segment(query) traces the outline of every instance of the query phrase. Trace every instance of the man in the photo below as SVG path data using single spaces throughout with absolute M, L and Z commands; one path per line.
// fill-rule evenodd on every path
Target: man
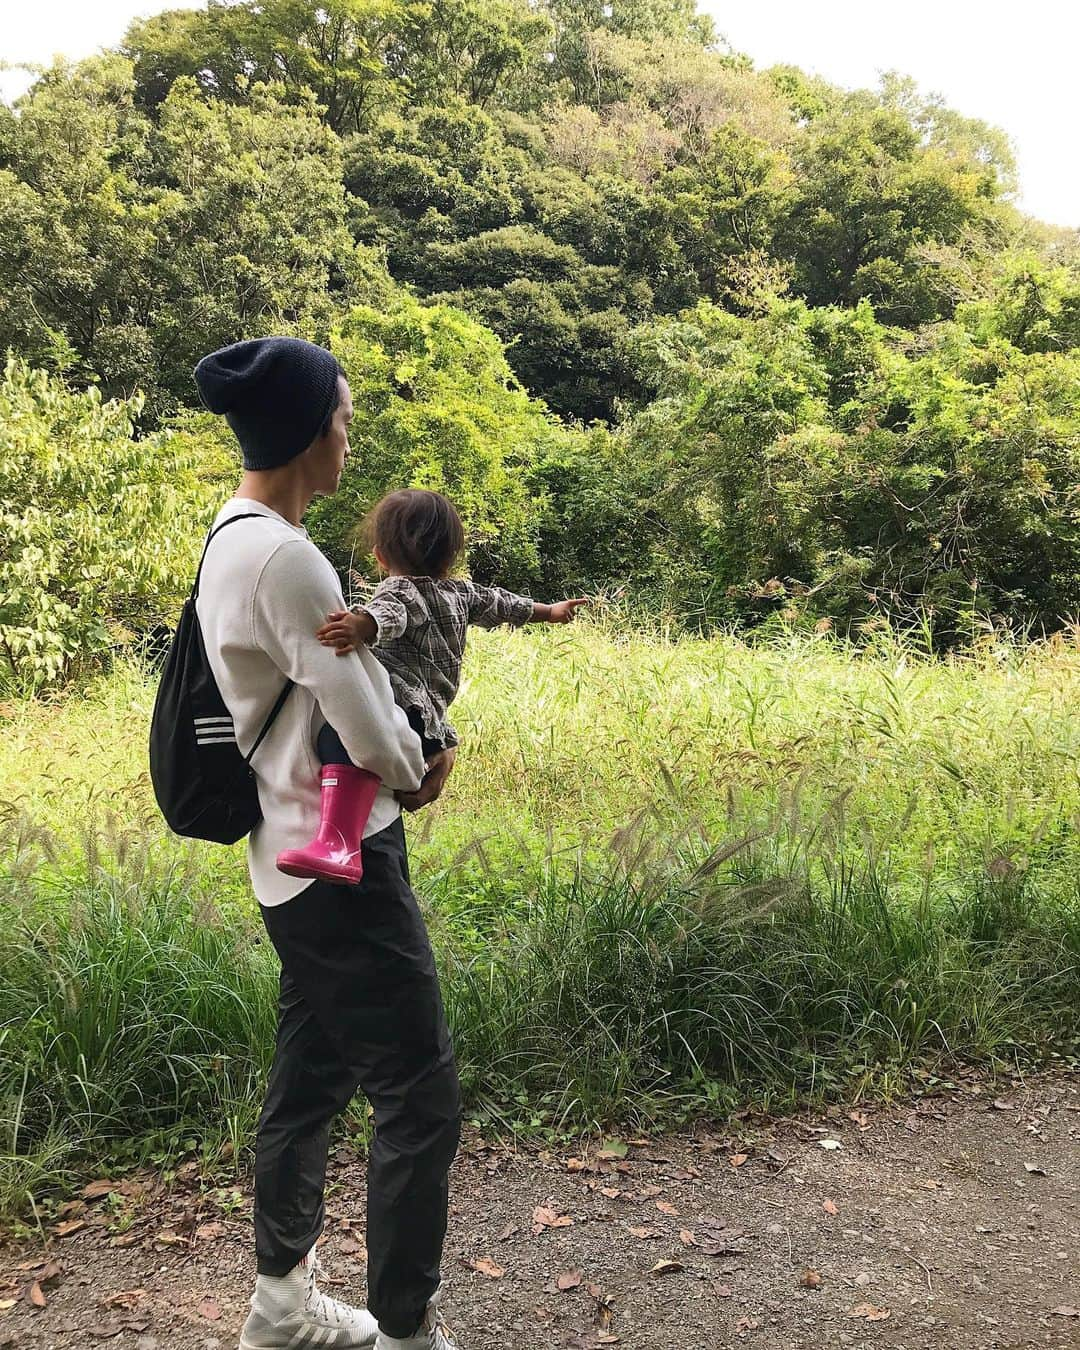
M 257 1137 L 255 1191 L 256 1287 L 240 1350 L 371 1347 L 381 1350 L 455 1350 L 438 1311 L 439 1266 L 447 1216 L 447 1173 L 459 1139 L 460 1103 L 457 1075 L 427 933 L 411 890 L 399 804 L 413 810 L 438 796 L 453 765 L 453 750 L 436 755 L 425 768 L 419 739 L 394 701 L 386 672 L 366 648 L 342 658 L 314 637 L 328 612 L 346 608 L 337 575 L 300 524 L 313 497 L 336 492 L 348 450 L 351 393 L 334 357 L 325 349 L 293 338 L 269 338 L 233 344 L 202 359 L 194 373 L 206 407 L 225 416 L 244 453 L 240 487 L 216 518 L 253 514 L 209 544 L 196 608 L 211 668 L 234 723 L 240 750 L 249 749 L 287 678 L 296 684 L 252 761 L 264 817 L 248 840 L 249 871 L 264 923 L 281 961 L 278 1035 Z M 373 1107 L 376 1133 L 369 1160 L 367 1224 L 369 1312 L 330 1300 L 316 1288 L 315 1244 L 323 1224 L 325 1171 L 330 1122 L 360 1087 Z M 352 760 L 383 779 L 362 843 L 363 879 L 354 886 L 296 879 L 276 870 L 277 852 L 306 843 L 318 825 L 320 787 L 312 740 L 325 720 L 336 729 Z

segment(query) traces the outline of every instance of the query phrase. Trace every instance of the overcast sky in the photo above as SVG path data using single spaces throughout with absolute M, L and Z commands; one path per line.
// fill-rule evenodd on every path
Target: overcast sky
M 1073 0 L 907 0 L 886 4 L 863 0 L 745 0 L 701 0 L 733 47 L 749 53 L 757 65 L 792 62 L 847 87 L 875 85 L 879 71 L 894 69 L 914 77 L 925 90 L 941 93 L 952 107 L 1005 128 L 1018 152 L 1023 209 L 1052 223 L 1080 228 L 1080 100 L 1077 96 L 1076 56 L 1080 49 L 1080 4 Z M 77 58 L 118 41 L 131 17 L 179 6 L 141 0 L 0 0 L 0 61 L 47 62 L 55 52 Z M 0 95 L 11 98 L 25 87 L 25 77 L 0 71 Z

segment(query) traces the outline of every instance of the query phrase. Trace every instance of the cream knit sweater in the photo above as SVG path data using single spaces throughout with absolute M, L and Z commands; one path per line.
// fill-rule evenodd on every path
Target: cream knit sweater
M 416 790 L 425 771 L 420 741 L 395 702 L 386 670 L 367 649 L 341 657 L 314 637 L 329 611 L 346 609 L 337 574 L 306 533 L 260 502 L 232 497 L 218 514 L 215 526 L 232 515 L 252 513 L 265 519 L 246 521 L 216 537 L 207 550 L 196 608 L 210 665 L 234 724 L 240 751 L 249 751 L 287 676 L 297 684 L 252 760 L 264 818 L 248 838 L 248 866 L 256 898 L 267 907 L 288 901 L 311 883 L 279 872 L 274 863 L 279 850 L 305 846 L 318 828 L 320 808 L 320 768 L 313 742 L 324 720 L 334 726 L 354 763 L 380 775 L 384 784 L 373 806 L 365 836 L 386 828 L 400 813 L 391 789 Z

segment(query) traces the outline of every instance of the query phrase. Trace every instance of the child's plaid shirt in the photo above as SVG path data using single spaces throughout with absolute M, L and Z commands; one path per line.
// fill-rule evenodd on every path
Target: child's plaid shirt
M 359 606 L 374 618 L 378 632 L 372 649 L 388 673 L 397 703 L 407 712 L 416 708 L 423 724 L 426 738 L 444 747 L 457 745 L 457 735 L 445 715 L 458 690 L 467 628 L 471 624 L 490 629 L 507 623 L 518 627 L 532 619 L 534 601 L 501 588 L 481 586 L 469 580 L 392 576 L 381 581 L 369 599 Z

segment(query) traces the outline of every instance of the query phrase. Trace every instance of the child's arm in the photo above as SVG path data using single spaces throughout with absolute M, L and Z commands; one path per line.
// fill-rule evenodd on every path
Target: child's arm
M 407 612 L 403 602 L 393 597 L 376 593 L 365 605 L 352 611 L 335 611 L 328 614 L 326 621 L 315 633 L 322 645 L 335 647 L 338 655 L 345 655 L 361 646 L 379 645 L 400 636 L 406 630 Z
M 539 603 L 499 587 L 486 587 L 468 581 L 462 583 L 466 594 L 470 624 L 487 628 L 493 628 L 502 624 L 517 626 L 532 622 L 563 623 L 571 622 L 578 607 L 587 603 L 585 599 L 566 600 L 552 604 Z
M 578 608 L 588 603 L 587 599 L 579 598 L 556 602 L 552 604 L 534 603 L 531 622 L 543 622 L 557 624 L 566 624 L 573 621 Z

